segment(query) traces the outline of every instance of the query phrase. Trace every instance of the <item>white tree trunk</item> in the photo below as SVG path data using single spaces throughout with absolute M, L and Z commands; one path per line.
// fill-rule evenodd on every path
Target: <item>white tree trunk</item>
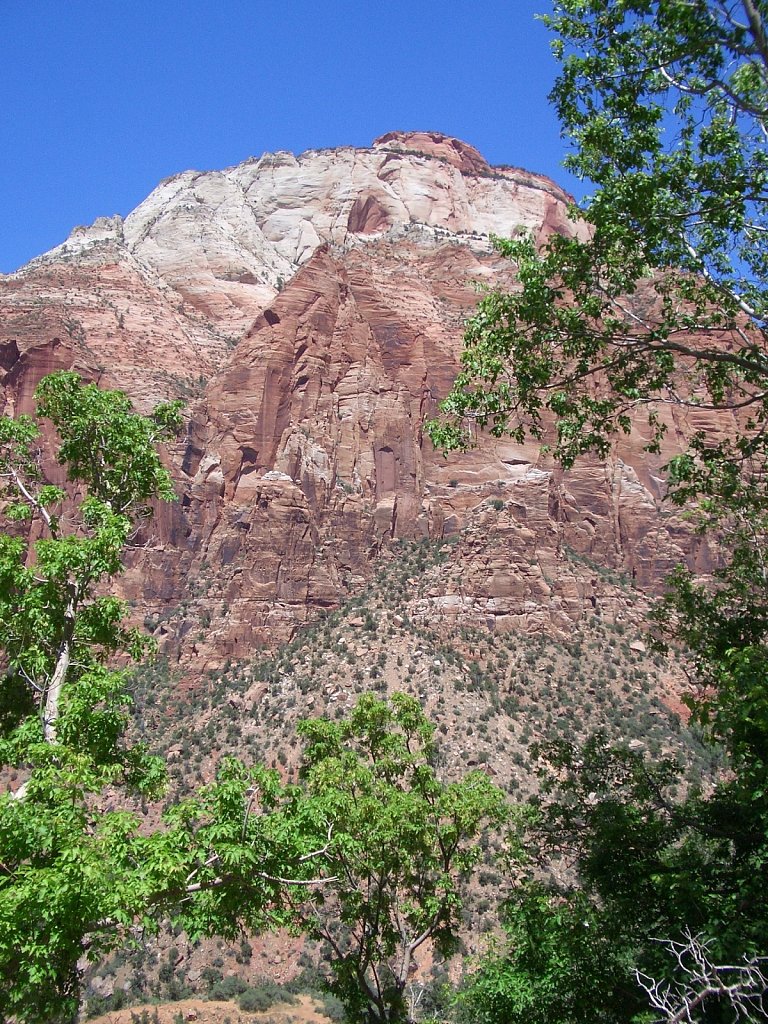
M 64 634 L 61 641 L 57 660 L 51 679 L 46 691 L 43 719 L 43 727 L 44 739 L 47 743 L 55 743 L 57 739 L 57 725 L 61 693 L 69 668 L 71 656 L 71 644 L 75 626 L 76 608 L 78 593 L 78 584 L 71 581 L 68 585 L 69 599 L 65 613 Z

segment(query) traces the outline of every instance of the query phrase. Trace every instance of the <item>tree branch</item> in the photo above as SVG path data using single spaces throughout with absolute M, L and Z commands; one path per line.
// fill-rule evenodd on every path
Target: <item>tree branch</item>
M 52 536 L 57 536 L 57 532 L 52 517 L 45 507 L 36 496 L 32 494 L 26 486 L 17 470 L 9 466 L 8 471 L 14 482 L 17 489 L 24 499 L 32 508 L 36 510 L 43 520 Z
M 727 1001 L 732 1007 L 735 1020 L 741 1017 L 751 1021 L 753 1010 L 765 1016 L 762 1003 L 768 989 L 768 979 L 762 965 L 768 962 L 766 957 L 746 958 L 741 965 L 714 964 L 709 953 L 710 943 L 686 930 L 684 943 L 665 939 L 662 943 L 677 962 L 678 979 L 671 983 L 656 980 L 639 971 L 635 972 L 637 982 L 646 992 L 652 1007 L 661 1013 L 659 1021 L 668 1024 L 693 1023 L 695 1013 L 707 1000 Z
M 752 36 L 755 41 L 756 46 L 766 68 L 768 68 L 768 40 L 762 18 L 753 1 L 754 0 L 742 0 L 742 6 L 745 12 L 749 25 Z

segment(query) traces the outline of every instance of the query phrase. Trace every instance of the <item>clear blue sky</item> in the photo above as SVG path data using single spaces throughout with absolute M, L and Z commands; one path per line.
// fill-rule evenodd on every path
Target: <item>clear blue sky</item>
M 219 169 L 265 151 L 369 144 L 377 136 L 392 129 L 436 129 L 473 143 L 491 163 L 510 163 L 548 174 L 572 189 L 575 185 L 559 167 L 564 152 L 557 124 L 546 98 L 556 71 L 546 30 L 533 16 L 550 8 L 549 0 L 0 0 L 0 37 L 3 41 L 0 81 L 0 269 L 6 273 L 63 240 L 75 224 L 89 223 L 99 215 L 127 214 L 165 177 L 186 169 Z

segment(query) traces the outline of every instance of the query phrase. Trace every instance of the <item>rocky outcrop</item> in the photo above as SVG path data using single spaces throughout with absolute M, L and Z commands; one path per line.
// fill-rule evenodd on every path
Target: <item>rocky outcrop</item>
M 449 137 L 437 132 L 409 132 L 395 131 L 384 134 L 373 141 L 373 148 L 392 150 L 417 155 L 433 157 L 457 168 L 462 172 L 469 175 L 492 175 L 492 168 L 475 148 L 463 141 Z
M 432 132 L 392 132 L 377 139 L 372 148 L 268 154 L 220 172 L 186 172 L 162 183 L 131 215 L 76 229 L 61 246 L 0 281 L 0 376 L 7 411 L 28 411 L 36 380 L 54 368 L 74 366 L 87 376 L 126 390 L 143 409 L 161 398 L 186 397 L 190 416 L 188 434 L 170 454 L 182 496 L 178 505 L 161 510 L 154 532 L 134 556 L 123 583 L 125 592 L 171 651 L 201 668 L 286 637 L 303 621 L 362 585 L 380 554 L 395 540 L 459 536 L 454 558 L 418 606 L 424 617 L 475 621 L 492 628 L 565 632 L 587 611 L 619 619 L 680 560 L 707 567 L 712 557 L 680 519 L 661 510 L 662 463 L 688 425 L 669 418 L 668 451 L 649 459 L 639 429 L 607 464 L 585 463 L 567 475 L 543 460 L 536 448 L 481 437 L 475 450 L 447 461 L 432 450 L 422 431 L 458 369 L 464 318 L 476 301 L 477 284 L 512 285 L 511 267 L 493 252 L 488 236 L 526 228 L 539 236 L 584 230 L 567 218 L 567 197 L 552 181 L 515 168 L 492 168 L 470 145 Z

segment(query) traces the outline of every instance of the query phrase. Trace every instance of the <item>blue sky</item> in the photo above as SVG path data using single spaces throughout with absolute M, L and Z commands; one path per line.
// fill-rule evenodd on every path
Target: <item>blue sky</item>
M 63 240 L 72 227 L 112 213 L 128 214 L 163 178 L 183 170 L 221 168 L 266 151 L 369 144 L 377 136 L 393 129 L 437 129 L 473 143 L 491 163 L 509 163 L 546 173 L 572 189 L 576 186 L 560 167 L 564 151 L 555 117 L 546 98 L 556 72 L 547 31 L 533 16 L 550 8 L 547 0 L 221 0 L 0 0 L 0 36 L 4 40 L 0 85 L 0 269 L 6 273 Z

